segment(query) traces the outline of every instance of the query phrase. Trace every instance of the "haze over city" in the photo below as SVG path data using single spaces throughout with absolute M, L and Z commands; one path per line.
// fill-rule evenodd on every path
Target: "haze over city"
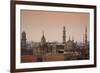
M 73 38 L 74 40 L 78 42 L 82 42 L 83 40 L 83 36 L 85 33 L 85 27 L 87 27 L 87 38 L 89 41 L 89 13 L 82 13 L 66 12 L 58 12 L 48 11 L 44 11 L 28 10 L 21 10 L 21 32 L 25 31 L 27 36 L 26 35 L 27 39 L 27 40 L 31 41 L 40 42 L 41 38 L 43 34 L 43 31 L 46 39 L 46 41 L 53 42 L 51 41 L 55 41 L 62 42 L 63 30 L 63 26 L 67 27 L 66 28 L 66 40 L 68 40 L 70 35 L 70 38 L 74 37 Z

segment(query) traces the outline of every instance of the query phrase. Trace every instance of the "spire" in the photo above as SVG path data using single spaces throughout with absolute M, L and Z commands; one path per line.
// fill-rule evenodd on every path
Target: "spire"
M 87 46 L 87 25 L 85 28 L 85 46 Z
M 84 48 L 87 48 L 87 26 L 85 26 L 84 31 L 83 38 L 83 42 Z
M 63 27 L 63 44 L 67 43 L 66 42 L 66 29 L 64 25 Z
M 87 27 L 85 27 L 85 42 L 87 39 Z
M 41 43 L 44 44 L 46 43 L 46 38 L 45 40 L 44 31 L 41 39 Z

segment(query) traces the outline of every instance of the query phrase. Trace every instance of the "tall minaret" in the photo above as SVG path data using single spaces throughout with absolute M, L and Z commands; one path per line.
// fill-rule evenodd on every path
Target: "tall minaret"
M 66 30 L 64 25 L 63 27 L 63 44 L 67 43 L 66 42 Z
M 85 41 L 84 39 L 85 45 L 85 49 L 87 46 L 87 27 L 85 27 Z

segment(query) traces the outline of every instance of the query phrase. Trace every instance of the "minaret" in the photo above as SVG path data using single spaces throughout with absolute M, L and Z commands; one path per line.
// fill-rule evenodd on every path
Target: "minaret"
M 27 41 L 26 37 L 26 33 L 24 32 L 22 32 L 21 43 L 21 47 L 22 49 L 26 49 L 26 39 Z
M 85 41 L 84 39 L 85 43 L 85 48 L 87 48 L 87 27 L 85 27 Z
M 45 36 L 44 35 L 44 31 L 41 39 L 41 43 L 44 45 L 46 42 Z
M 64 25 L 63 27 L 63 44 L 67 43 L 66 42 L 66 30 Z

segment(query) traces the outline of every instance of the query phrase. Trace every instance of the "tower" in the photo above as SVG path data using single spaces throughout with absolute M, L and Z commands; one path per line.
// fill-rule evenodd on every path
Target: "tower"
M 45 36 L 44 35 L 44 31 L 41 39 L 41 43 L 43 46 L 46 42 Z
M 83 45 L 85 49 L 87 45 L 87 27 L 85 27 L 83 37 Z
M 27 50 L 27 44 L 26 39 L 27 41 L 26 37 L 26 33 L 24 32 L 22 32 L 21 43 L 21 55 L 24 55 L 29 54 Z
M 87 27 L 85 27 L 85 41 L 84 39 L 85 44 L 85 48 L 87 48 Z
M 22 32 L 21 44 L 21 48 L 24 49 L 26 49 L 26 39 L 27 41 L 26 37 L 26 33 L 24 32 Z
M 84 30 L 83 43 L 83 48 L 81 52 L 82 52 L 82 58 L 85 59 L 89 59 L 89 49 L 87 39 L 87 28 L 86 26 Z
M 44 58 L 43 57 L 46 53 L 47 48 L 46 45 L 46 40 L 44 35 L 44 31 L 41 39 L 41 45 L 39 50 L 40 50 L 39 54 L 40 53 L 41 62 Z
M 63 44 L 67 43 L 66 42 L 66 30 L 64 25 L 63 27 Z

